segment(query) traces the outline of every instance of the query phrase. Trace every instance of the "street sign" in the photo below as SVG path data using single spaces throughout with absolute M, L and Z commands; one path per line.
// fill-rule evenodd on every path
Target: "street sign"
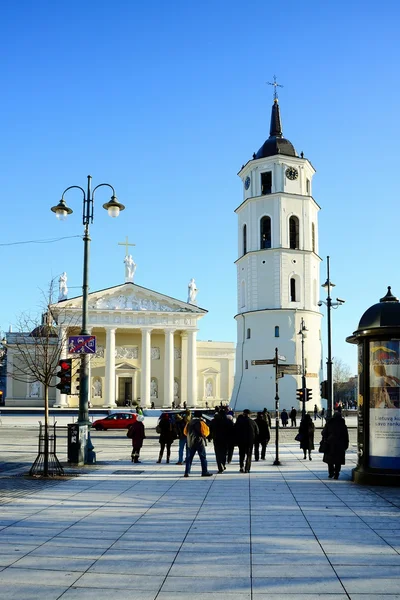
M 285 365 L 278 365 L 278 371 L 284 374 L 299 375 L 301 374 L 301 365 L 293 364 L 289 364 Z
M 69 336 L 68 343 L 68 352 L 74 354 L 96 354 L 96 337 L 89 335 L 81 335 L 79 336 Z
M 275 359 L 261 359 L 259 360 L 252 360 L 251 363 L 253 365 L 262 365 L 275 364 Z

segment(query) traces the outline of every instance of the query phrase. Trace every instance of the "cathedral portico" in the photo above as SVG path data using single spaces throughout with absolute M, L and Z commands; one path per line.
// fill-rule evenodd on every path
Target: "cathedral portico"
M 197 288 L 194 283 L 187 302 L 166 296 L 128 281 L 124 284 L 89 294 L 88 305 L 88 323 L 92 335 L 96 337 L 96 353 L 90 356 L 89 399 L 92 407 L 114 408 L 120 406 L 139 404 L 143 407 L 169 407 L 178 405 L 192 407 L 204 405 L 203 381 L 201 373 L 208 365 L 208 350 L 198 359 L 197 333 L 199 320 L 208 312 L 194 304 Z M 54 396 L 53 404 L 62 407 L 78 407 L 77 395 L 80 355 L 68 352 L 67 341 L 69 335 L 78 335 L 82 308 L 82 296 L 70 299 L 64 298 L 51 307 L 60 332 L 59 339 L 64 341 L 60 358 L 72 358 L 73 363 L 72 395 L 62 395 L 52 389 Z M 26 398 L 26 385 L 24 390 L 13 394 L 13 398 L 8 397 L 9 405 L 36 405 L 32 396 L 22 404 L 19 397 Z M 224 357 L 229 356 L 228 363 L 223 368 L 230 372 L 234 361 L 234 343 L 229 343 L 229 348 L 224 345 Z M 221 400 L 229 403 L 233 382 L 228 376 L 221 392 Z M 9 349 L 9 361 L 14 360 L 11 339 Z M 219 351 L 220 344 L 210 342 L 215 352 Z M 37 404 L 42 400 L 38 397 Z

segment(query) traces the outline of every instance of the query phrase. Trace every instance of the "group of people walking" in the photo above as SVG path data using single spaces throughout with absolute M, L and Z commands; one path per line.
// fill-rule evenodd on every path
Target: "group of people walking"
M 189 409 L 182 414 L 163 413 L 160 418 L 156 430 L 159 435 L 160 450 L 157 463 L 161 463 L 166 450 L 166 463 L 170 463 L 172 443 L 178 438 L 178 465 L 185 465 L 184 477 L 189 477 L 193 460 L 197 452 L 200 461 L 202 476 L 207 477 L 212 475 L 208 470 L 206 451 L 207 440 L 213 441 L 218 473 L 223 473 L 226 469 L 226 465 L 231 463 L 235 446 L 239 449 L 239 470 L 243 473 L 250 473 L 253 454 L 255 461 L 265 460 L 267 446 L 270 439 L 271 418 L 266 408 L 263 412 L 258 412 L 256 418 L 250 418 L 250 410 L 246 409 L 239 415 L 234 423 L 232 411 L 225 407 L 218 407 L 209 425 L 202 416 L 201 411 L 195 411 L 193 417 Z M 319 451 L 323 453 L 323 460 L 328 466 L 329 478 L 338 479 L 342 464 L 345 464 L 345 453 L 349 444 L 348 430 L 344 420 L 339 412 L 335 412 L 334 416 L 328 420 L 323 429 Z M 296 439 L 304 453 L 303 459 L 313 460 L 311 454 L 314 449 L 314 440 L 315 428 L 312 417 L 306 413 L 301 419 Z M 143 417 L 139 416 L 135 423 L 130 427 L 127 434 L 132 440 L 132 461 L 138 464 L 141 449 L 145 435 Z M 297 412 L 290 412 L 290 418 L 296 423 Z

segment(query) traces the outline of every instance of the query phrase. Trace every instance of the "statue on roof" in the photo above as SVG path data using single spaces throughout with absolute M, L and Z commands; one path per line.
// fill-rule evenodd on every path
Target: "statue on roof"
M 187 302 L 191 304 L 195 304 L 196 298 L 198 291 L 194 278 L 193 278 L 189 281 L 188 288 L 188 298 Z
M 67 276 L 66 272 L 64 272 L 60 275 L 59 282 L 59 293 L 58 302 L 63 301 L 67 299 L 68 290 L 67 285 Z
M 134 277 L 136 269 L 136 264 L 133 259 L 132 255 L 128 254 L 130 255 L 125 256 L 124 260 L 125 268 L 125 282 L 133 282 Z

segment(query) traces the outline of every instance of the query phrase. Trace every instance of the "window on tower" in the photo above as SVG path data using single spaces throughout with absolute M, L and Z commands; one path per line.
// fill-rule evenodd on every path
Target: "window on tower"
M 310 195 L 310 180 L 308 179 L 306 179 L 306 191 L 307 195 Z
M 271 217 L 266 216 L 261 219 L 260 224 L 260 249 L 271 248 Z
M 248 369 L 248 360 L 245 360 L 245 369 Z
M 292 277 L 290 280 L 290 301 L 292 302 L 296 302 L 296 282 L 295 278 Z
M 289 220 L 289 245 L 291 249 L 298 249 L 299 247 L 299 220 L 296 216 L 291 216 Z
M 312 251 L 315 252 L 315 225 L 316 224 L 312 223 Z
M 261 173 L 261 189 L 262 195 L 272 194 L 272 173 L 273 172 L 269 171 L 267 172 Z
M 279 326 L 275 326 L 275 337 L 279 337 L 279 335 L 280 337 Z
M 247 339 L 250 339 L 251 337 L 251 330 L 249 327 L 247 330 Z
M 246 223 L 243 227 L 243 254 L 244 256 L 247 252 L 247 228 Z

